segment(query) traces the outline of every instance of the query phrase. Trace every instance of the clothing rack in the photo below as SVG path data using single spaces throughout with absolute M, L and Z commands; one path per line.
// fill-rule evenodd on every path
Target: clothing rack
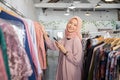
M 11 5 L 4 0 L 0 0 L 0 2 L 13 11 L 17 14 L 21 16 L 21 17 L 25 17 L 23 14 L 16 9 Z
M 104 36 L 105 34 L 106 36 L 106 31 L 102 31 L 98 32 L 89 32 L 90 39 L 91 38 L 92 38 L 98 35 Z
M 120 30 L 116 30 L 112 32 L 115 33 L 117 33 L 115 34 L 120 33 Z

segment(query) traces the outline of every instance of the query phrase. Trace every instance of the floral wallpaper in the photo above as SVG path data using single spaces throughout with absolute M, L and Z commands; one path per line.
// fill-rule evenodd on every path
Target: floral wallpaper
M 116 28 L 116 26 L 118 22 L 119 23 L 120 23 L 120 21 L 117 21 L 117 22 L 116 24 L 116 21 L 111 20 L 112 21 L 83 21 L 83 23 L 82 27 L 81 32 L 84 32 L 93 31 L 91 30 L 96 31 L 99 29 L 111 29 L 115 30 Z M 65 27 L 67 23 L 68 22 L 64 20 L 52 21 L 44 21 L 40 20 L 40 22 L 44 25 L 46 29 L 50 29 L 54 30 L 65 29 Z

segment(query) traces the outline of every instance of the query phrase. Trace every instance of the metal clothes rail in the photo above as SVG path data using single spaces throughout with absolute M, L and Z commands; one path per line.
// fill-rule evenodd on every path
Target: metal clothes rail
M 13 11 L 17 14 L 21 16 L 21 17 L 25 17 L 23 14 L 16 9 L 11 5 L 4 0 L 0 0 L 0 2 Z

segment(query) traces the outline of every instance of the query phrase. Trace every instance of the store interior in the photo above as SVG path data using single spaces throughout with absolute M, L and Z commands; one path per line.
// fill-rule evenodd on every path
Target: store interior
M 0 10 L 1 10 L 0 14 L 2 17 L 2 11 L 4 11 L 8 13 L 10 12 L 11 14 L 16 16 L 19 18 L 29 19 L 29 20 L 37 22 L 43 25 L 43 26 L 51 39 L 53 40 L 53 37 L 55 37 L 59 40 L 63 38 L 64 36 L 64 31 L 66 27 L 66 25 L 69 19 L 74 16 L 78 16 L 80 17 L 82 21 L 82 25 L 81 32 L 83 39 L 90 38 L 92 38 L 98 35 L 104 36 L 106 38 L 120 38 L 120 0 L 0 0 Z M 46 64 L 47 66 L 43 71 L 42 79 L 37 79 L 40 80 L 55 80 L 56 71 L 58 62 L 59 51 L 47 50 L 46 55 Z M 120 76 L 119 79 L 120 80 Z

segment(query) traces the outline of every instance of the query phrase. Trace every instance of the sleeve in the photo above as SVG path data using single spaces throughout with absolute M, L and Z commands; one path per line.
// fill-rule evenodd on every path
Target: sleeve
M 78 66 L 82 64 L 82 57 L 83 59 L 82 52 L 82 48 L 81 41 L 78 39 L 76 39 L 75 41 L 74 39 L 72 52 L 68 50 L 67 49 L 68 53 L 66 55 L 67 59 L 76 66 Z
M 53 41 L 49 38 L 46 40 L 45 41 L 46 45 L 48 49 L 53 50 L 59 50 L 55 43 L 55 41 Z M 62 43 L 62 40 L 60 40 L 59 43 Z

